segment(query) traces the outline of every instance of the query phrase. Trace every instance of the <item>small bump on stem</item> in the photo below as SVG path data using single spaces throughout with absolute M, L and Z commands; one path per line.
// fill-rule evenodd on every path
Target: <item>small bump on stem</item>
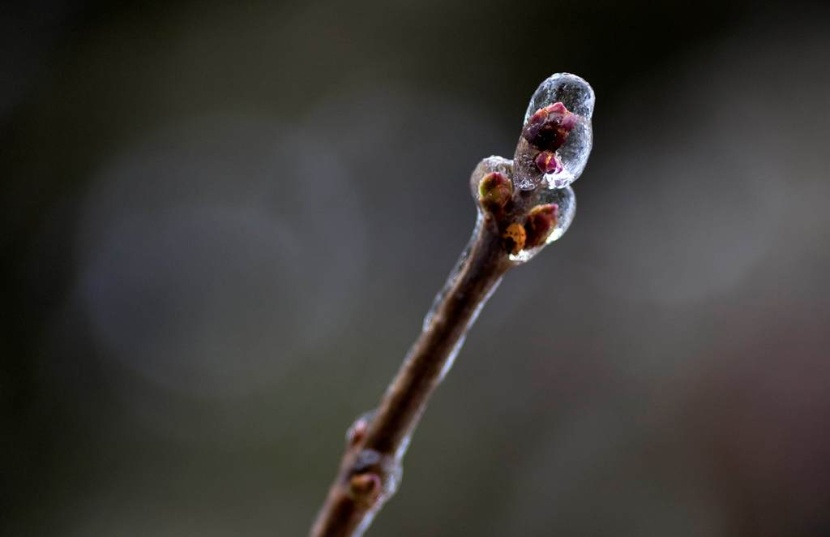
M 363 504 L 370 505 L 375 502 L 380 495 L 382 488 L 382 481 L 379 475 L 372 473 L 365 473 L 352 476 L 349 481 L 349 494 L 351 498 Z

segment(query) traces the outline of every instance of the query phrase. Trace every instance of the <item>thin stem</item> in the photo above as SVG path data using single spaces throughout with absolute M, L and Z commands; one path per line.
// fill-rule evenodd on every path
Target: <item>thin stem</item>
M 383 503 L 393 494 L 400 476 L 400 464 L 412 434 L 427 405 L 429 398 L 442 379 L 464 341 L 465 336 L 480 310 L 505 273 L 511 266 L 496 221 L 489 213 L 481 216 L 468 246 L 469 254 L 461 258 L 458 270 L 454 271 L 422 332 L 411 348 L 401 368 L 388 388 L 371 420 L 355 423 L 338 475 L 311 531 L 311 537 L 341 537 L 361 535 Z
M 543 174 L 565 168 L 558 151 L 576 125 L 582 125 L 570 148 L 569 159 L 573 160 L 573 151 L 577 148 L 584 159 L 590 149 L 590 116 L 593 106 L 593 93 L 587 83 L 573 75 L 557 74 L 544 81 L 533 97 L 543 96 L 545 103 L 526 120 L 512 161 L 496 156 L 483 159 L 474 170 L 470 180 L 479 215 L 470 241 L 424 323 L 423 329 L 372 416 L 358 418 L 349 431 L 346 450 L 334 483 L 311 531 L 311 537 L 358 537 L 367 529 L 373 517 L 396 490 L 401 476 L 401 461 L 431 395 L 449 369 L 477 315 L 508 269 L 531 258 L 549 243 L 560 237 L 570 223 L 575 205 L 571 188 L 551 191 Z M 576 116 L 560 101 L 548 103 L 554 94 L 558 97 L 559 93 L 578 104 L 587 116 Z

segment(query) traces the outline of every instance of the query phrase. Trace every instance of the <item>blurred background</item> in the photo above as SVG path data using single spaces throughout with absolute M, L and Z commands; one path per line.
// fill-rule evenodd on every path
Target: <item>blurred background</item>
M 413 440 L 399 494 L 382 511 L 369 536 L 830 536 L 830 288 L 830 164 L 830 10 L 819 2 L 465 1 L 120 2 L 37 0 L 3 3 L 0 13 L 0 286 L 3 320 L 0 335 L 0 533 L 4 536 L 304 536 L 335 473 L 348 424 L 375 404 L 420 328 L 421 320 L 469 235 L 475 215 L 466 180 L 480 158 L 512 154 L 526 104 L 537 84 L 556 71 L 574 72 L 591 81 L 597 94 L 594 155 L 575 188 L 580 206 L 568 235 L 529 264 L 509 274 L 483 313 Z

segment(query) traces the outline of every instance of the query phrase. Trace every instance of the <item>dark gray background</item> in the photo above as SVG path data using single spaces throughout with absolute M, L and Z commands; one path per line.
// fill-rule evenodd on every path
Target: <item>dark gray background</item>
M 475 215 L 466 180 L 480 157 L 512 154 L 524 109 L 536 85 L 553 72 L 572 71 L 591 81 L 597 93 L 594 154 L 575 188 L 580 206 L 568 235 L 528 265 L 510 273 L 479 320 L 413 440 L 400 492 L 379 516 L 370 536 L 813 536 L 830 534 L 830 365 L 828 357 L 830 186 L 830 11 L 816 2 L 541 2 L 432 0 L 420 2 L 5 2 L 0 11 L 0 290 L 4 318 L 0 335 L 0 533 L 5 536 L 288 536 L 305 534 L 335 472 L 346 428 L 354 417 L 374 405 L 420 327 L 421 320 L 470 232 Z

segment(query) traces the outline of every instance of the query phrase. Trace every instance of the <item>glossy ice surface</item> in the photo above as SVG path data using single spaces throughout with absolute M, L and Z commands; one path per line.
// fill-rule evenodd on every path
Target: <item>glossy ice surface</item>
M 578 116 L 576 121 L 565 142 L 555 150 L 556 164 L 549 166 L 552 172 L 543 174 L 543 181 L 548 188 L 562 188 L 568 186 L 580 176 L 586 165 L 592 146 L 592 128 L 591 121 L 595 100 L 593 89 L 585 80 L 578 76 L 566 73 L 557 73 L 542 82 L 533 95 L 528 106 L 524 119 L 524 125 L 540 109 L 561 102 L 568 111 Z M 531 189 L 533 185 L 518 184 L 518 188 Z
M 543 244 L 536 247 L 522 250 L 515 254 L 510 254 L 510 259 L 519 263 L 525 262 L 529 260 L 533 257 L 547 245 L 559 239 L 567 230 L 573 220 L 576 209 L 576 198 L 573 190 L 569 187 L 564 188 L 544 190 L 540 192 L 539 204 L 556 204 L 558 209 L 556 223 L 552 231 Z

